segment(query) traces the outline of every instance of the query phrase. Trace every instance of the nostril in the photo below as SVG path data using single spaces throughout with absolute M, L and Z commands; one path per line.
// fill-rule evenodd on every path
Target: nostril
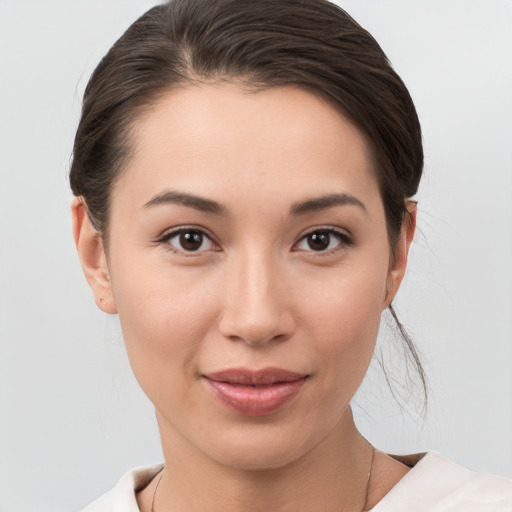
M 276 281 L 277 270 L 270 266 L 266 268 L 262 265 L 261 258 L 254 262 L 254 254 L 248 261 L 244 259 L 239 269 L 234 269 L 226 278 L 223 302 L 220 306 L 220 312 L 218 328 L 223 336 L 234 341 L 242 341 L 251 346 L 263 345 L 271 342 L 278 342 L 286 340 L 293 332 L 295 328 L 295 323 L 286 294 L 284 280 Z
M 259 323 L 249 322 L 245 322 L 240 318 L 236 318 L 224 316 L 220 322 L 219 329 L 223 336 L 234 341 L 240 341 L 245 343 L 250 346 L 255 347 L 265 345 L 269 343 L 283 342 L 290 337 L 294 330 L 294 326 L 293 319 L 287 317 L 288 315 L 283 314 L 274 317 L 271 321 L 262 319 Z

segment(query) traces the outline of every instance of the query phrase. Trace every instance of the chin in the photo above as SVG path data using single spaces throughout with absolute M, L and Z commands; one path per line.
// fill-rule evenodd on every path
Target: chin
M 298 454 L 295 450 L 289 451 L 290 450 L 283 451 L 254 449 L 244 450 L 237 450 L 233 453 L 223 453 L 217 461 L 219 464 L 232 469 L 244 471 L 255 471 L 276 470 L 287 466 L 299 459 L 302 454 Z
M 303 430 L 299 433 L 295 434 L 285 430 L 272 428 L 268 426 L 256 426 L 252 425 L 249 429 L 242 429 L 245 431 L 217 437 L 215 445 L 210 447 L 210 457 L 219 464 L 232 469 L 251 471 L 257 471 L 278 469 L 291 464 L 301 458 L 319 442 L 308 435 Z

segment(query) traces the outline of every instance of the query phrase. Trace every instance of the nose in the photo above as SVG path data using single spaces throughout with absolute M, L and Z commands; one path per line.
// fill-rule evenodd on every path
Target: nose
M 241 340 L 252 346 L 264 345 L 272 341 L 283 341 L 292 335 L 295 329 L 295 322 L 289 302 L 284 276 L 278 265 L 254 254 L 250 257 L 243 257 L 228 269 L 226 273 L 223 307 L 219 323 L 219 329 L 222 335 L 233 340 Z

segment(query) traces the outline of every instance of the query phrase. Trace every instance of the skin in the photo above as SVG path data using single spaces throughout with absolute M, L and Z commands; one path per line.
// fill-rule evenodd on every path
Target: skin
M 330 511 L 363 510 L 372 449 L 356 430 L 349 405 L 366 372 L 373 352 L 382 311 L 393 301 L 403 276 L 414 231 L 415 209 L 404 220 L 401 239 L 393 250 L 389 247 L 384 211 L 367 142 L 359 131 L 328 103 L 301 89 L 279 88 L 249 93 L 233 83 L 184 87 L 163 97 L 134 127 L 134 154 L 112 194 L 108 253 L 92 227 L 79 198 L 73 204 L 74 235 L 83 269 L 99 306 L 106 312 L 119 314 L 130 362 L 141 387 L 155 406 L 166 465 L 159 488 L 156 510 L 197 511 Z M 273 366 L 309 375 L 297 396 L 277 411 L 264 416 L 248 417 L 227 409 L 207 390 L 202 374 L 240 366 L 257 369 Z M 374 506 L 408 470 L 402 464 L 377 451 L 373 466 L 367 507 Z M 190 227 L 206 233 L 199 250 L 186 252 L 173 230 Z M 216 202 L 222 212 L 205 211 L 177 199 L 180 193 Z M 306 234 L 322 229 L 329 242 L 326 250 L 313 250 Z M 150 510 L 157 479 L 137 495 L 141 511 Z M 310 200 L 337 194 L 346 201 L 312 209 Z

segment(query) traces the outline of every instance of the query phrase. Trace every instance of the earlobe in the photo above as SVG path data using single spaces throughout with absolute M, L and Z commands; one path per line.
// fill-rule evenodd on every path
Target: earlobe
M 393 253 L 393 257 L 388 274 L 385 300 L 383 305 L 383 309 L 387 308 L 392 302 L 397 293 L 406 271 L 409 251 L 411 244 L 413 240 L 416 226 L 417 210 L 417 202 L 410 200 L 406 202 L 407 213 L 404 214 L 403 218 L 400 238 L 396 244 Z
M 91 288 L 97 305 L 104 311 L 111 314 L 117 313 L 117 309 L 115 303 L 113 295 L 106 255 L 104 250 L 102 238 L 92 225 L 83 199 L 79 197 L 74 197 L 71 208 L 73 229 L 73 235 L 79 258 L 85 276 Z

